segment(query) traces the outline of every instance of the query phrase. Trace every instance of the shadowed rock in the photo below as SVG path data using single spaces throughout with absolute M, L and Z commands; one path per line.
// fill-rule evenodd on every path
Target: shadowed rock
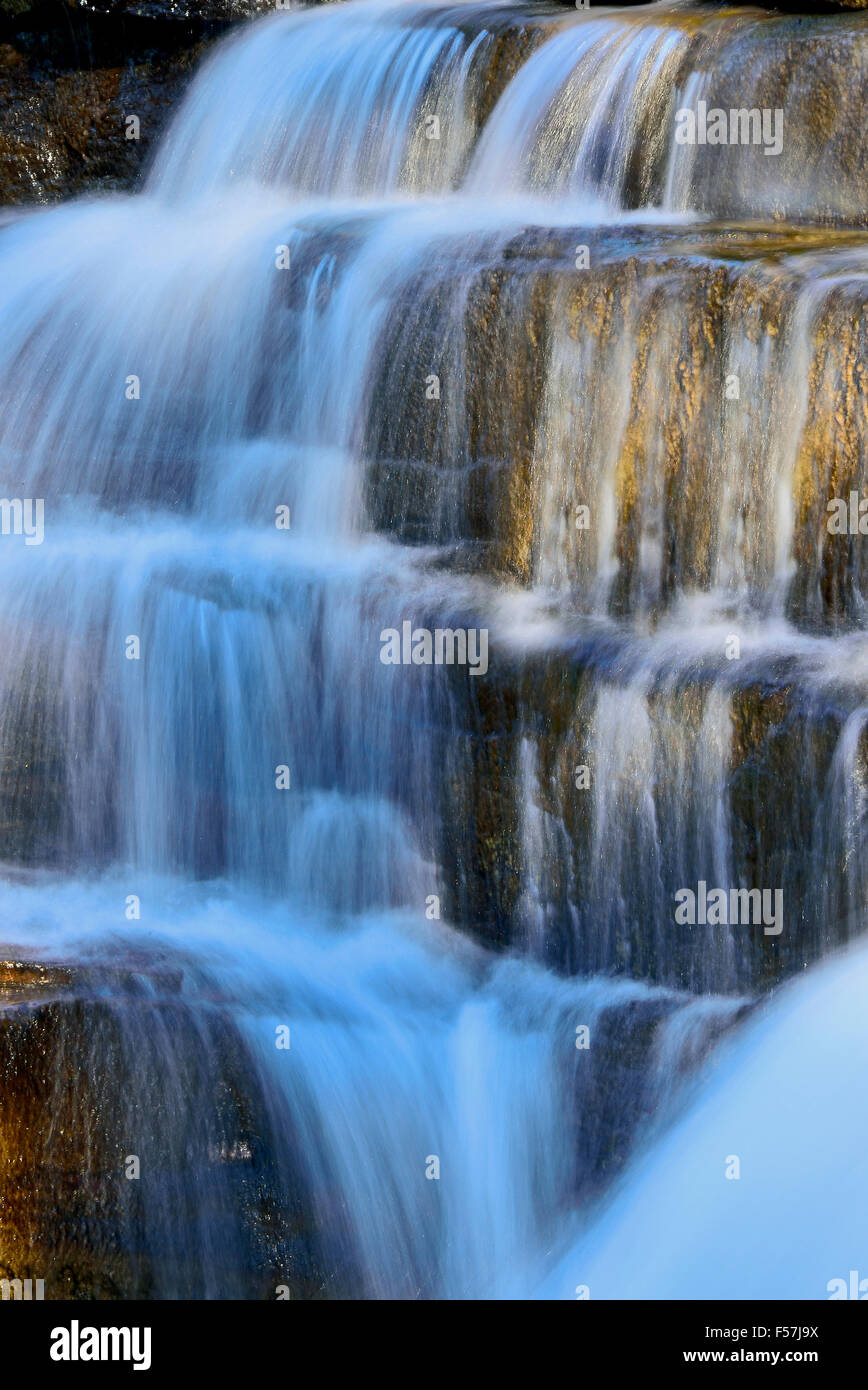
M 611 971 L 699 992 L 761 991 L 843 944 L 861 929 L 868 892 L 864 869 L 868 732 L 863 676 L 838 653 L 839 669 L 826 671 L 823 644 L 727 664 L 708 633 L 691 648 L 672 632 L 644 642 L 617 630 L 592 628 L 583 636 L 529 651 L 514 643 L 507 628 L 491 631 L 491 669 L 484 682 L 455 679 L 456 701 L 467 722 L 444 761 L 441 853 L 448 910 L 459 924 L 491 944 L 529 951 L 557 968 L 583 973 Z M 677 893 L 700 882 L 727 890 L 781 890 L 781 919 L 687 926 L 676 922 Z
M 434 272 L 400 290 L 375 356 L 366 436 L 368 509 L 373 523 L 412 542 L 463 545 L 466 566 L 567 591 L 579 607 L 623 617 L 663 611 L 685 593 L 717 590 L 762 606 L 786 600 L 789 616 L 803 627 L 834 629 L 862 623 L 868 580 L 861 538 L 832 536 L 827 528 L 829 499 L 865 489 L 868 476 L 868 363 L 863 311 L 868 296 L 868 253 L 862 239 L 745 229 L 697 234 L 575 230 L 556 234 L 531 231 L 497 244 L 447 244 Z M 590 267 L 579 271 L 573 263 L 576 243 L 589 245 Z M 432 400 L 425 384 L 436 378 L 438 395 Z
M 289 1284 L 294 1297 L 315 1289 L 310 1222 L 278 1173 L 282 1166 L 256 1064 L 227 1008 L 185 1000 L 184 962 L 168 961 L 86 966 L 10 958 L 0 965 L 0 1082 L 4 1091 L 0 1125 L 0 1272 L 5 1278 L 44 1278 L 47 1298 L 274 1298 L 277 1284 Z M 141 1177 L 127 1177 L 127 1157 L 139 1157 Z

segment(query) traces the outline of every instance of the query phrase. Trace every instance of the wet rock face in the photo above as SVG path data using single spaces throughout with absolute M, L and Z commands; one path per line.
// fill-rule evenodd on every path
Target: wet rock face
M 0 1278 L 44 1280 L 46 1299 L 213 1298 L 274 1299 L 282 1285 L 293 1297 L 360 1297 L 371 1272 L 356 1268 L 341 1238 L 348 1217 L 337 1175 L 323 1182 L 316 1222 L 300 1173 L 315 1165 L 320 1136 L 305 1125 L 303 1087 L 288 1114 L 273 1088 L 267 1088 L 228 999 L 196 997 L 195 970 L 183 958 L 121 955 L 115 963 L 75 964 L 24 957 L 4 945 L 0 957 Z M 622 1168 L 644 1126 L 668 1118 L 683 1080 L 749 1006 L 745 1001 L 703 1000 L 702 1016 L 690 1027 L 696 1002 L 674 992 L 625 987 L 620 995 L 596 980 L 563 995 L 557 1082 L 572 1152 L 567 1179 L 572 1201 L 597 1198 Z M 409 1297 L 428 1296 L 437 1271 L 423 1261 L 408 1287 Z M 530 996 L 524 1023 L 551 1001 Z M 572 1044 L 579 1030 L 586 1033 L 582 1048 Z
M 185 21 L 220 21 L 244 19 L 276 8 L 275 0 L 185 0 L 129 0 L 87 0 L 86 4 L 81 0 L 0 0 L 0 16 L 27 17 L 26 26 L 34 29 L 47 20 L 57 17 L 57 11 L 62 8 L 74 13 L 85 9 L 91 14 L 169 21 L 178 24 Z
M 651 641 L 643 654 L 627 632 L 591 630 L 583 637 L 530 654 L 511 651 L 508 631 L 491 633 L 492 666 L 484 684 L 455 681 L 455 707 L 466 721 L 443 761 L 441 859 L 446 910 L 454 922 L 491 946 L 529 952 L 566 973 L 612 972 L 700 993 L 761 993 L 859 935 L 868 901 L 868 882 L 859 849 L 868 799 L 868 733 L 858 677 L 829 684 L 796 661 L 782 662 L 774 674 L 757 663 L 734 675 L 720 659 L 683 656 L 669 669 Z M 700 880 L 711 890 L 769 889 L 742 920 L 679 922 L 675 914 L 681 889 L 697 893 Z
M 61 746 L 60 733 L 52 700 L 44 697 L 35 689 L 13 731 L 6 720 L 4 732 L 9 739 L 0 758 L 0 838 L 4 847 L 4 858 L 13 863 L 56 863 L 63 852 L 58 840 L 64 791 L 62 760 L 57 755 Z
M 855 936 L 868 896 L 861 852 L 868 769 L 861 648 L 866 596 L 865 556 L 857 537 L 828 532 L 829 500 L 866 492 L 865 246 L 861 237 L 707 229 L 700 236 L 655 231 L 653 247 L 637 232 L 536 234 L 480 252 L 475 271 L 465 244 L 451 273 L 443 255 L 431 294 L 414 317 L 409 293 L 385 328 L 368 425 L 368 508 L 374 522 L 412 542 L 443 544 L 450 562 L 494 583 L 467 622 L 492 627 L 490 672 L 484 681 L 452 677 L 459 733 L 444 745 L 439 802 L 446 909 L 451 919 L 489 944 L 534 951 L 559 970 L 617 972 L 697 991 L 762 991 Z M 677 926 L 675 894 L 700 882 L 729 890 L 759 887 L 783 894 L 783 930 L 739 922 L 723 934 Z M 540 635 L 525 645 L 497 615 L 505 585 L 535 604 Z M 769 611 L 794 624 L 778 651 L 755 626 Z M 726 634 L 751 632 L 733 663 L 724 655 Z M 590 239 L 592 264 L 577 273 L 572 252 Z M 700 642 L 690 645 L 691 609 L 698 600 Z M 710 615 L 720 624 L 718 641 L 703 630 Z M 435 400 L 424 389 L 432 372 L 441 390 Z M 551 620 L 562 635 L 543 636 Z M 575 525 L 584 506 L 591 524 Z
M 761 106 L 776 116 L 780 152 L 749 161 L 738 148 L 695 147 L 677 178 L 684 178 L 684 200 L 713 216 L 729 216 L 734 208 L 780 220 L 865 225 L 864 188 L 868 169 L 862 119 L 853 93 L 864 90 L 868 72 L 868 52 L 862 20 L 833 16 L 811 20 L 783 17 L 763 30 L 740 33 L 714 63 L 712 75 L 703 81 L 700 93 L 709 108 L 732 109 Z
M 255 1063 L 229 1009 L 187 1002 L 183 962 L 121 962 L 108 967 L 34 961 L 11 957 L 0 964 L 0 1277 L 45 1279 L 45 1298 L 274 1298 L 277 1285 L 288 1284 L 293 1296 L 307 1296 L 319 1280 L 313 1252 L 315 1235 L 299 1190 L 287 1190 L 287 1133 L 276 1136 Z M 140 1177 L 129 1177 L 131 1157 L 140 1160 Z
M 457 546 L 469 568 L 557 589 L 584 610 L 616 617 L 660 616 L 685 594 L 720 590 L 757 603 L 775 589 L 786 592 L 789 618 L 807 630 L 838 630 L 862 623 L 868 580 L 864 548 L 828 529 L 830 502 L 864 489 L 868 480 L 868 347 L 865 336 L 868 253 L 860 235 L 847 241 L 811 233 L 661 233 L 652 249 L 637 232 L 606 235 L 577 229 L 552 236 L 533 233 L 493 248 L 447 249 L 421 296 L 418 283 L 401 287 L 374 360 L 366 435 L 368 512 L 373 525 L 409 541 Z M 573 247 L 590 241 L 590 265 L 577 272 Z
M 38 68 L 24 76 L 21 53 L 13 45 L 0 46 L 0 100 L 5 105 L 0 137 L 0 191 L 6 204 L 51 201 L 72 194 L 124 189 L 132 186 L 141 172 L 153 143 L 200 51 L 195 47 L 171 58 L 142 62 L 129 69 L 115 67 L 85 72 L 55 73 L 49 68 Z M 138 142 L 124 139 L 125 120 L 132 113 L 142 122 L 143 135 Z
M 209 0 L 179 4 L 174 0 L 109 0 L 83 5 L 74 0 L 4 0 L 0 8 L 0 206 L 49 202 L 80 194 L 132 189 L 148 166 L 161 132 L 205 52 L 229 26 L 282 9 L 271 0 Z M 492 30 L 490 46 L 479 63 L 478 99 L 468 114 L 472 136 L 488 117 L 502 90 L 546 32 L 548 11 L 541 26 L 523 14 L 488 10 L 485 17 Z M 468 45 L 476 38 L 479 25 L 471 8 L 453 16 L 456 28 L 466 27 Z M 421 156 L 431 156 L 433 146 L 422 137 L 420 124 Z M 129 122 L 131 116 L 138 122 L 134 139 Z
M 802 15 L 697 5 L 639 13 L 627 5 L 596 16 L 593 9 L 563 22 L 552 42 L 530 58 L 481 140 L 476 174 L 489 195 L 505 184 L 556 195 L 598 198 L 618 209 L 661 207 L 677 212 L 814 224 L 865 226 L 866 147 L 857 94 L 865 84 L 866 32 L 860 16 Z M 631 81 L 621 82 L 623 52 L 630 53 Z
M 802 13 L 816 13 L 816 7 L 807 0 L 778 0 L 774 7 L 774 11 Z M 824 5 L 833 9 L 842 9 L 849 10 L 866 8 L 868 0 L 821 0 Z M 581 4 L 577 5 L 576 0 L 540 0 L 544 5 L 560 5 L 568 9 L 581 8 Z M 751 9 L 757 8 L 754 0 L 730 0 L 727 8 L 737 9 L 741 6 Z M 622 0 L 625 6 L 645 3 L 645 0 Z
M 513 264 L 508 254 L 492 265 L 432 284 L 409 284 L 372 360 L 378 364 L 372 381 L 366 447 L 371 462 L 367 477 L 367 500 L 372 523 L 409 541 L 464 544 L 473 564 L 525 581 L 531 573 L 533 528 L 532 468 L 535 424 L 544 382 L 547 301 L 551 288 L 544 265 Z M 422 311 L 407 313 L 413 303 Z
M 151 20 L 166 20 L 178 23 L 185 21 L 234 21 L 269 12 L 276 8 L 275 0 L 93 0 L 88 7 L 98 13 L 129 16 Z M 72 8 L 80 7 L 81 0 L 64 0 Z
M 68 16 L 50 5 L 22 16 L 0 15 L 0 202 L 9 205 L 50 202 L 82 193 L 131 189 L 145 167 L 162 129 L 208 42 L 199 25 L 169 34 L 149 32 L 146 22 L 74 11 Z M 138 119 L 138 139 L 127 138 L 130 116 Z
M 665 203 L 722 217 L 732 215 L 864 225 L 865 139 L 857 116 L 866 67 L 866 37 L 858 18 L 770 14 L 748 22 L 739 8 L 698 7 L 659 16 L 659 34 L 677 36 L 676 50 L 659 70 L 651 62 L 627 117 L 615 106 L 592 139 L 600 148 L 580 176 L 594 184 L 596 163 L 624 164 L 620 195 L 626 207 Z M 53 200 L 65 193 L 131 188 L 147 162 L 157 136 L 204 49 L 229 26 L 276 10 L 273 0 L 99 0 L 86 6 L 71 0 L 4 0 L 0 15 L 0 199 L 7 204 Z M 444 20 L 473 40 L 485 26 L 490 40 L 473 58 L 479 90 L 467 113 L 473 139 L 488 123 L 505 88 L 549 36 L 569 25 L 568 10 L 528 3 L 519 11 L 494 8 L 444 11 Z M 681 149 L 672 165 L 676 94 L 689 91 L 709 107 L 781 110 L 784 124 L 782 148 L 770 159 L 756 146 Z M 585 104 L 595 59 L 588 68 L 579 63 L 572 86 L 551 90 L 549 106 L 535 114 L 540 136 L 536 151 L 516 152 L 518 166 L 528 157 L 528 182 L 542 187 L 569 175 L 587 121 L 601 118 Z M 140 120 L 140 138 L 128 139 L 126 119 L 131 114 Z M 416 155 L 422 162 L 433 153 L 420 133 Z M 630 5 L 623 7 L 624 27 L 632 30 Z
M 146 168 L 164 126 L 207 48 L 231 25 L 276 10 L 275 0 L 93 0 L 0 0 L 0 204 L 10 205 L 49 202 L 86 193 L 130 190 Z M 128 137 L 127 117 L 138 117 L 138 138 Z

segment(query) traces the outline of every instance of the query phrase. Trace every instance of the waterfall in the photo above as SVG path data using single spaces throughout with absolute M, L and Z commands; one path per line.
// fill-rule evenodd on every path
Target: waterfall
M 531 1296 L 554 1241 L 596 1204 L 651 1134 L 668 1143 L 696 1069 L 771 987 L 859 933 L 866 903 L 866 561 L 825 525 L 827 499 L 866 486 L 864 327 L 868 258 L 847 176 L 823 212 L 838 230 L 800 228 L 792 146 L 770 179 L 762 150 L 728 150 L 724 179 L 668 137 L 677 111 L 752 56 L 744 104 L 759 105 L 793 20 L 652 5 L 600 17 L 498 3 L 414 4 L 362 1 L 262 18 L 217 44 L 191 85 L 139 192 L 12 217 L 0 227 L 0 480 L 5 497 L 44 505 L 44 534 L 0 536 L 0 821 L 3 825 L 0 1078 L 12 1100 L 0 1147 L 48 1179 L 21 1221 L 0 1226 L 0 1265 L 49 1278 L 49 1296 L 234 1297 L 486 1298 Z M 702 883 L 783 891 L 786 928 L 675 926 L 675 893 Z M 486 667 L 425 657 L 417 632 L 486 634 Z M 821 20 L 794 60 L 794 92 L 807 104 L 830 34 Z M 52 1239 L 73 1253 L 51 1286 Z M 768 1020 L 734 1045 L 762 1053 Z M 386 633 L 418 654 L 383 660 Z M 831 140 L 831 160 L 848 139 L 849 116 Z M 760 1094 L 742 1103 L 746 1126 L 763 1107 Z M 779 1073 L 793 1076 L 783 1024 Z
M 172 139 L 162 148 L 151 176 L 151 186 L 173 199 L 185 199 L 245 182 L 279 186 L 306 195 L 382 195 L 403 191 L 416 194 L 451 188 L 462 174 L 481 118 L 493 52 L 503 41 L 508 18 L 491 6 L 416 7 L 410 15 L 398 0 L 372 0 L 343 13 L 341 25 L 325 24 L 315 10 L 298 14 L 290 26 L 278 15 L 222 46 L 210 62 L 207 80 L 195 84 L 179 115 Z M 217 89 L 226 93 L 215 118 L 213 95 Z M 429 138 L 434 122 L 443 124 L 436 138 Z M 479 32 L 473 33 L 473 20 L 481 21 Z
M 605 1212 L 578 1237 L 537 1290 L 543 1298 L 574 1298 L 577 1284 L 588 1286 L 592 1298 L 787 1300 L 827 1299 L 849 1283 L 851 1270 L 860 1268 L 865 1239 L 860 1158 L 866 1143 L 865 1108 L 851 1102 L 862 1086 L 857 1038 L 861 1035 L 866 960 L 864 948 L 824 964 L 816 977 L 793 984 L 724 1051 L 685 1116 L 640 1160 Z M 737 1181 L 724 1176 L 737 1158 L 741 1174 Z M 810 1095 L 811 1121 L 805 1124 L 805 1097 Z
M 489 195 L 511 185 L 518 189 L 527 186 L 551 193 L 596 194 L 615 206 L 629 206 L 631 171 L 638 156 L 651 163 L 665 139 L 667 106 L 690 36 L 665 24 L 630 24 L 620 16 L 586 22 L 577 33 L 569 29 L 543 46 L 509 86 L 487 126 L 474 157 L 470 186 Z

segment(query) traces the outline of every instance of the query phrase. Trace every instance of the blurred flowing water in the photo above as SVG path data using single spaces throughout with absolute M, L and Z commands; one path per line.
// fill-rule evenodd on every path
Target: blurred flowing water
M 524 1297 L 567 1216 L 603 1192 L 638 1138 L 673 1115 L 685 1077 L 769 984 L 849 937 L 863 909 L 867 676 L 861 628 L 868 571 L 852 553 L 832 587 L 820 548 L 798 553 L 794 518 L 809 505 L 806 452 L 830 418 L 847 437 L 830 463 L 837 486 L 864 481 L 864 411 L 841 423 L 829 344 L 849 332 L 865 296 L 868 259 L 858 236 L 809 240 L 719 238 L 705 167 L 682 167 L 668 138 L 676 92 L 710 59 L 738 66 L 760 23 L 752 14 L 688 23 L 660 5 L 592 18 L 499 5 L 357 4 L 260 20 L 219 45 L 191 87 L 140 194 L 19 217 L 0 231 L 0 456 L 5 496 L 45 499 L 45 542 L 0 539 L 0 743 L 7 870 L 0 919 L 11 957 L 74 972 L 22 1020 L 67 1059 L 45 1083 L 78 1134 L 71 1168 L 101 1175 L 91 1195 L 113 1234 L 93 1233 L 76 1206 L 65 1240 L 89 1246 L 90 1289 L 165 1297 L 352 1296 L 357 1297 Z M 749 885 L 765 865 L 794 905 L 785 947 L 736 926 L 686 940 L 672 925 L 672 892 L 698 882 Z M 491 629 L 492 672 L 381 663 L 381 632 L 404 624 Z M 728 152 L 734 216 L 762 216 L 767 186 L 744 150 Z M 688 410 L 705 457 L 671 464 L 680 422 L 665 415 L 674 372 L 692 383 Z M 794 858 L 749 813 L 786 798 Z M 54 1135 L 27 1136 L 36 1171 L 54 1173 Z M 596 280 L 576 280 L 575 245 L 591 242 Z M 749 408 L 728 411 L 719 382 L 737 375 Z M 5 1078 L 26 1076 L 27 1054 L 11 1037 Z M 733 629 L 745 645 L 737 676 L 722 654 Z M 142 1156 L 142 1180 L 117 1178 L 125 1153 Z M 596 519 L 590 545 L 575 530 L 579 504 Z M 591 791 L 574 790 L 572 763 L 592 765 Z
M 588 1285 L 596 1298 L 643 1299 L 812 1300 L 855 1296 L 852 1273 L 860 1280 L 859 1252 L 864 1248 L 865 1224 L 861 1214 L 867 1115 L 863 1104 L 848 1105 L 844 1097 L 863 1094 L 858 1044 L 864 1011 L 866 956 L 864 945 L 819 967 L 814 977 L 786 986 L 773 1007 L 724 1050 L 687 1115 L 649 1152 L 594 1229 L 576 1234 L 563 1257 L 541 1277 L 536 1296 L 548 1299 L 575 1299 L 577 1284 Z M 739 1181 L 720 1180 L 730 1158 L 740 1159 Z M 806 1123 L 805 1088 L 813 1083 L 810 1116 Z

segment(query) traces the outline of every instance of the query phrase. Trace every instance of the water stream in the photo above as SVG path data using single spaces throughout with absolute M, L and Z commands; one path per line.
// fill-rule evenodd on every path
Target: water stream
M 44 501 L 44 540 L 0 540 L 0 816 L 4 829 L 0 953 L 47 969 L 54 1104 L 77 1136 L 61 1162 L 51 1125 L 31 1133 L 29 1159 L 60 1191 L 71 1170 L 90 1172 L 105 1231 L 72 1203 L 63 1234 L 97 1296 L 272 1297 L 280 1284 L 299 1296 L 482 1298 L 573 1295 L 574 1269 L 545 1272 L 554 1241 L 679 1109 L 684 1081 L 773 984 L 859 933 L 865 905 L 867 673 L 863 628 L 868 569 L 855 552 L 823 551 L 824 487 L 865 483 L 865 369 L 852 373 L 843 407 L 835 347 L 862 362 L 868 250 L 857 229 L 814 239 L 790 224 L 722 231 L 711 215 L 758 221 L 789 176 L 755 150 L 727 151 L 726 177 L 713 181 L 665 138 L 677 93 L 701 89 L 710 60 L 728 74 L 766 38 L 754 12 L 702 18 L 659 5 L 595 15 L 503 5 L 361 2 L 259 19 L 218 45 L 192 84 L 140 192 L 16 217 L 0 230 L 0 481 L 5 496 Z M 672 895 L 698 883 L 783 888 L 787 919 L 780 942 L 755 927 L 676 929 Z M 403 625 L 489 631 L 490 669 L 382 662 L 382 633 Z M 27 1049 L 11 1041 L 5 1071 L 26 1089 Z M 742 1097 L 748 1126 L 769 1125 L 761 1097 Z M 125 1155 L 140 1156 L 140 1181 L 122 1180 Z M 576 246 L 589 245 L 591 274 L 576 269 Z M 812 81 L 808 64 L 796 64 L 794 91 Z

